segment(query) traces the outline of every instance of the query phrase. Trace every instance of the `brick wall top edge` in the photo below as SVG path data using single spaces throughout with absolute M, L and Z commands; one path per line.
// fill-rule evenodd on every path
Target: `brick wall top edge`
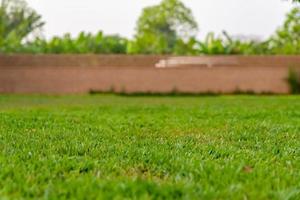
M 0 55 L 0 67 L 61 67 L 132 67 L 154 67 L 156 63 L 163 59 L 174 58 L 203 58 L 212 60 L 216 59 L 219 63 L 222 58 L 227 58 L 236 59 L 239 66 L 253 66 L 276 67 L 291 67 L 300 66 L 300 56 L 294 56 L 296 55 L 289 56 L 275 55 L 277 56 L 263 55 L 255 56 L 229 55 L 207 56 L 182 56 L 160 55 L 106 55 L 84 54 L 74 55 L 76 54 L 46 54 L 42 55 L 22 54 L 17 54 L 13 55 Z

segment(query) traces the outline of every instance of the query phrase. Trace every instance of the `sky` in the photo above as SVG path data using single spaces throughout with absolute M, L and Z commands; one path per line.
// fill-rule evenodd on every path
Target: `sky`
M 59 36 L 69 31 L 74 36 L 83 31 L 94 33 L 101 30 L 106 34 L 119 34 L 128 38 L 132 38 L 135 32 L 135 24 L 144 7 L 156 4 L 161 0 L 27 0 L 28 4 L 35 9 L 38 13 L 42 15 L 43 19 L 46 23 L 44 30 L 44 35 L 48 38 L 55 36 Z M 265 38 L 271 35 L 283 22 L 286 14 L 293 6 L 291 2 L 287 0 L 181 0 L 185 5 L 192 9 L 195 18 L 199 26 L 199 32 L 198 37 L 203 38 L 208 32 L 212 31 L 218 34 L 225 30 L 232 35 L 243 35 L 247 36 Z

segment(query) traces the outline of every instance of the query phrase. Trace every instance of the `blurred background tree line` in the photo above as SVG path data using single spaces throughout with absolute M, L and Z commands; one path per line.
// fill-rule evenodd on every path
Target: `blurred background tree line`
M 96 34 L 82 32 L 78 36 L 73 38 L 68 33 L 61 37 L 54 37 L 49 40 L 44 39 L 42 35 L 42 29 L 45 24 L 39 14 L 28 6 L 24 0 L 0 0 L 0 53 L 82 53 L 121 54 L 161 54 L 184 55 L 196 55 L 207 54 L 211 55 L 220 54 L 243 54 L 247 55 L 256 54 L 300 54 L 300 8 L 296 7 L 291 12 L 287 14 L 284 24 L 268 39 L 264 41 L 239 39 L 234 38 L 224 31 L 221 36 L 217 36 L 213 33 L 209 33 L 203 41 L 197 39 L 198 26 L 190 9 L 185 6 L 180 0 L 162 0 L 159 5 L 151 6 L 144 9 L 137 22 L 136 29 L 136 33 L 133 39 L 131 40 L 115 35 L 105 35 L 100 31 Z

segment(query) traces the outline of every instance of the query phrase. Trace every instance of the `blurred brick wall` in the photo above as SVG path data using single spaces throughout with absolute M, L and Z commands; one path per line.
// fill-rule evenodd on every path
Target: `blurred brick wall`
M 118 92 L 170 92 L 174 90 L 181 92 L 200 93 L 214 92 L 217 93 L 231 93 L 237 91 L 262 93 L 262 92 L 283 94 L 289 92 L 289 88 L 286 81 L 290 67 L 296 67 L 300 66 L 300 56 L 241 56 L 185 57 L 149 56 L 103 55 L 13 55 L 7 56 L 2 55 L 0 58 L 0 93 L 40 93 L 53 94 L 76 93 L 87 93 L 91 91 L 105 92 L 113 89 Z M 174 66 L 163 68 L 156 68 L 155 65 L 163 61 L 167 63 L 171 60 L 173 64 L 184 59 L 188 60 L 182 65 Z M 191 59 L 195 61 L 195 57 L 197 62 L 190 62 Z

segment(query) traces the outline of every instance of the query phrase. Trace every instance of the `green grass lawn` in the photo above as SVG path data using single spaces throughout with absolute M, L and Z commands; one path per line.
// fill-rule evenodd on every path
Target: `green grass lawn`
M 127 97 L 108 95 L 97 95 L 93 96 L 0 96 L 0 199 L 153 199 L 300 199 L 300 96 L 263 96 L 175 97 Z

